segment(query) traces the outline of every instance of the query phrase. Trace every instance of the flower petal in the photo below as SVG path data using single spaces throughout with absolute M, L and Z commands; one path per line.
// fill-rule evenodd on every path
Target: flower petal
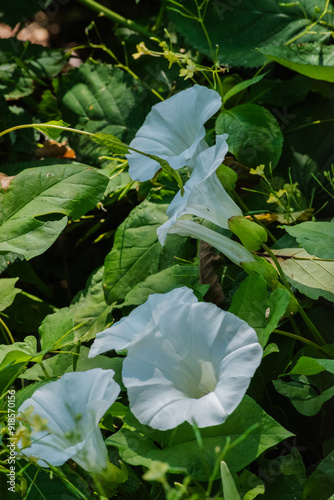
M 191 166 L 192 158 L 208 146 L 203 140 L 205 134 L 204 123 L 219 110 L 221 103 L 221 98 L 218 93 L 203 86 L 196 85 L 191 88 L 180 92 L 169 99 L 154 106 L 136 135 L 130 146 L 145 153 L 154 154 L 168 161 L 172 168 L 178 169 L 186 165 Z M 145 181 L 151 179 L 161 166 L 155 161 L 134 152 L 126 156 L 129 163 L 129 175 L 134 180 Z
M 150 295 L 146 302 L 133 310 L 130 315 L 122 319 L 97 335 L 90 349 L 89 356 L 91 358 L 97 355 L 110 350 L 121 350 L 126 349 L 149 331 L 155 325 L 154 318 L 159 316 L 160 309 L 164 310 L 172 305 L 185 302 L 193 303 L 198 301 L 193 292 L 193 291 L 186 287 L 177 288 L 166 294 L 154 294 Z
M 189 214 L 204 218 L 223 228 L 228 229 L 228 219 L 233 216 L 242 214 L 241 210 L 227 193 L 221 184 L 215 172 L 223 161 L 228 148 L 226 141 L 227 133 L 216 137 L 216 145 L 200 153 L 196 159 L 195 168 L 190 178 L 184 186 L 184 195 L 182 196 L 180 190 L 175 196 L 168 208 L 167 214 L 170 218 L 167 222 L 158 228 L 157 232 L 159 240 L 164 245 L 167 234 L 175 223 L 182 215 Z

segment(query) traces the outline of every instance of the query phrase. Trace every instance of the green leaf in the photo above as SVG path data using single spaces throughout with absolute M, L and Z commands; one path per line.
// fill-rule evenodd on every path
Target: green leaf
M 331 387 L 321 392 L 312 387 L 305 376 L 300 376 L 299 380 L 295 380 L 291 382 L 285 382 L 281 380 L 272 381 L 278 393 L 289 398 L 292 404 L 300 414 L 307 416 L 314 416 L 319 412 L 325 402 L 331 399 L 334 395 L 334 387 Z
M 157 156 L 156 155 L 148 154 L 147 156 L 151 159 L 157 161 L 164 172 L 165 172 L 175 179 L 181 191 L 182 196 L 184 194 L 183 183 L 180 175 L 178 171 L 173 169 L 169 164 L 168 161 Z
M 272 332 L 277 326 L 281 318 L 285 313 L 290 299 L 290 295 L 288 291 L 280 288 L 271 293 L 268 299 L 268 294 L 265 280 L 257 273 L 251 273 L 241 284 L 233 296 L 232 302 L 229 311 L 245 321 L 254 328 L 258 335 L 261 346 L 265 347 Z
M 67 307 L 59 310 L 55 313 L 47 316 L 42 323 L 38 331 L 41 337 L 41 346 L 43 351 L 55 350 L 73 341 L 74 339 L 74 334 L 73 330 L 74 324 L 73 316 Z
M 281 175 L 289 176 L 290 169 L 293 182 L 298 182 L 298 187 L 307 199 L 314 197 L 314 205 L 318 210 L 328 199 L 328 195 L 318 184 L 313 176 L 317 177 L 330 191 L 331 189 L 322 172 L 331 170 L 333 159 L 332 137 L 334 136 L 334 123 L 333 119 L 334 109 L 333 100 L 313 92 L 302 102 L 288 110 L 288 116 L 285 121 L 284 133 L 286 134 L 282 156 L 280 161 Z
M 56 140 L 58 138 L 62 131 L 63 130 L 51 127 L 47 125 L 52 125 L 62 127 L 67 127 L 70 125 L 62 120 L 58 120 L 58 121 L 53 120 L 42 124 L 37 124 L 33 127 L 35 128 L 42 132 L 52 139 Z
M 334 450 L 320 463 L 316 469 L 307 480 L 305 486 L 303 494 L 303 500 L 312 500 L 316 498 L 318 500 L 330 500 L 330 496 L 334 490 Z
M 284 227 L 287 232 L 297 240 L 297 241 L 309 254 L 314 255 L 323 259 L 334 259 L 334 223 L 328 222 L 316 222 L 309 221 L 293 226 L 286 226 Z
M 18 99 L 33 93 L 36 81 L 41 85 L 45 85 L 45 80 L 50 80 L 58 74 L 67 61 L 64 55 L 63 50 L 50 48 L 35 44 L 20 41 L 16 38 L 0 39 L 0 69 L 2 77 L 0 83 L 0 89 L 7 99 Z
M 320 43 L 297 43 L 299 44 L 281 45 L 268 45 L 258 50 L 272 61 L 274 61 L 292 70 L 314 79 L 323 80 L 330 82 L 334 82 L 334 47 L 331 45 L 324 45 Z
M 28 336 L 21 342 L 16 342 L 10 345 L 0 345 L 0 359 L 1 365 L 6 355 L 14 351 L 16 352 L 20 352 L 30 357 L 34 357 L 37 353 L 37 339 L 33 336 Z
M 285 275 L 290 283 L 302 293 L 315 300 L 320 296 L 334 302 L 334 260 L 327 260 L 312 256 L 303 249 L 297 248 L 287 248 L 278 250 L 272 250 L 278 259 Z
M 111 306 L 106 303 L 104 293 L 103 285 L 102 281 L 104 272 L 104 268 L 100 267 L 90 276 L 86 284 L 86 288 L 77 294 L 69 307 L 69 311 L 73 316 L 75 326 L 84 323 L 79 327 L 74 330 L 75 340 L 79 339 L 83 342 L 94 339 L 97 333 L 103 331 L 112 320 L 111 313 Z
M 31 489 L 26 497 L 26 500 L 84 500 L 94 500 L 95 496 L 92 495 L 88 483 L 73 469 L 66 464 L 61 467 L 62 478 L 60 475 L 54 474 L 51 476 L 50 471 L 47 472 L 41 469 L 36 470 L 36 467 L 30 467 L 26 469 L 25 476 L 28 481 L 28 486 L 32 485 Z M 27 464 L 26 461 L 22 461 L 22 467 Z
M 121 304 L 121 307 L 132 305 L 139 305 L 146 301 L 150 294 L 159 293 L 166 293 L 173 289 L 181 286 L 196 287 L 199 282 L 199 268 L 195 265 L 177 265 L 179 264 L 167 268 L 147 278 L 143 281 L 134 286 L 132 290 L 126 295 L 124 303 Z
M 12 304 L 14 300 L 16 295 L 21 292 L 21 290 L 15 287 L 16 281 L 17 283 L 18 278 L 3 278 L 1 279 L 0 280 L 0 311 L 2 311 Z
M 174 8 L 171 4 L 169 17 L 175 24 L 177 29 L 185 38 L 188 44 L 208 56 L 213 60 L 216 47 L 218 44 L 218 60 L 221 64 L 234 67 L 241 66 L 247 67 L 262 66 L 266 61 L 266 57 L 254 49 L 271 45 L 282 46 L 293 37 L 304 34 L 298 38 L 298 43 L 311 42 L 321 40 L 325 37 L 329 38 L 333 16 L 330 11 L 322 17 L 322 21 L 328 22 L 330 26 L 314 24 L 324 10 L 327 0 L 319 0 L 315 6 L 313 1 L 304 0 L 300 2 L 282 2 L 278 0 L 259 0 L 225 1 L 217 0 L 202 4 L 202 16 L 205 10 L 204 24 L 210 37 L 213 50 L 211 51 L 206 35 L 201 24 L 197 21 L 198 13 L 195 3 L 191 0 L 183 0 L 182 5 L 193 13 L 194 20 L 183 13 L 182 9 Z
M 243 494 L 245 492 L 243 496 L 243 500 L 254 500 L 259 494 L 263 494 L 265 491 L 265 487 L 262 481 L 255 475 L 246 469 L 241 472 L 240 479 L 240 488 Z
M 88 358 L 89 351 L 90 349 L 84 346 L 81 346 L 76 368 L 76 371 L 87 371 L 94 368 L 111 369 L 115 370 L 115 381 L 123 388 L 121 375 L 123 358 L 119 357 L 110 358 L 110 357 L 99 355 L 93 358 Z M 73 359 L 75 355 L 73 350 L 70 350 L 66 353 L 62 352 L 53 356 L 43 360 L 43 364 L 48 373 L 51 378 L 56 378 L 61 376 L 65 373 L 73 372 Z M 36 364 L 24 372 L 21 377 L 26 380 L 39 381 L 45 380 L 45 374 L 40 366 L 37 362 Z
M 260 470 L 266 471 L 266 478 L 275 479 L 271 477 L 275 475 L 278 480 L 267 480 L 265 491 L 260 500 L 290 500 L 301 499 L 306 478 L 304 462 L 299 452 L 296 448 L 291 448 L 291 453 L 286 455 L 277 457 L 272 460 L 268 460 L 260 459 Z
M 123 460 L 132 465 L 142 465 L 149 467 L 153 459 L 168 463 L 172 473 L 174 468 L 186 468 L 188 473 L 200 481 L 209 479 L 219 454 L 224 447 L 228 435 L 233 441 L 244 434 L 252 425 L 261 422 L 260 426 L 256 426 L 242 441 L 229 450 L 225 458 L 231 472 L 236 472 L 244 468 L 267 449 L 292 435 L 267 414 L 250 397 L 245 396 L 237 408 L 228 418 L 224 424 L 199 430 L 203 443 L 203 449 L 199 448 L 193 430 L 189 424 L 183 424 L 174 431 L 172 440 L 169 431 L 160 434 L 145 426 L 130 426 L 125 424 L 122 429 L 106 440 L 108 445 L 117 447 Z M 160 441 L 160 447 L 155 443 Z
M 15 380 L 24 369 L 32 357 L 20 350 L 12 350 L 7 353 L 0 363 L 0 394 L 2 394 Z
M 115 136 L 123 142 L 129 144 L 144 120 L 152 104 L 148 92 L 140 83 L 127 73 L 113 66 L 99 63 L 85 63 L 61 76 L 57 93 L 63 119 L 68 122 L 74 127 L 93 133 L 105 134 Z M 80 151 L 81 160 L 93 165 L 101 165 L 99 157 L 110 154 L 109 146 L 98 146 L 87 137 L 72 133 L 69 139 L 70 143 L 76 151 Z
M 18 0 L 14 3 L 10 2 L 2 2 L 0 9 L 0 18 L 1 22 L 8 24 L 14 28 L 17 23 L 25 19 L 30 18 L 35 14 L 42 9 L 46 8 L 51 2 L 51 0 L 30 0 L 27 2 L 24 0 Z
M 114 154 L 124 155 L 128 153 L 129 153 L 129 151 L 127 145 L 123 144 L 121 140 L 111 134 L 97 133 L 93 135 L 95 136 L 91 136 L 91 139 L 98 144 L 108 147 L 109 150 Z
M 283 137 L 277 121 L 269 111 L 262 107 L 255 104 L 242 104 L 231 109 L 222 111 L 219 115 L 216 122 L 216 134 L 229 133 L 228 143 L 230 152 L 234 154 L 239 162 L 249 167 L 255 168 L 260 164 L 276 166 L 281 154 L 283 141 Z
M 306 356 L 301 356 L 298 360 L 296 364 L 291 371 L 283 375 L 301 374 L 304 375 L 314 375 L 326 370 L 327 371 L 334 374 L 334 360 L 330 359 L 317 359 Z
M 241 500 L 241 498 L 236 487 L 234 480 L 232 476 L 226 463 L 227 462 L 221 461 L 220 463 L 220 467 L 221 477 L 223 488 L 224 500 Z
M 128 217 L 118 228 L 115 235 L 113 249 L 107 256 L 105 260 L 104 282 L 106 299 L 110 303 L 123 301 L 127 295 L 133 288 L 137 284 L 142 282 L 150 275 L 154 274 L 158 271 L 159 261 L 159 257 L 163 250 L 163 248 L 158 240 L 156 232 L 157 228 L 169 218 L 165 213 L 168 205 L 161 205 L 150 202 L 146 200 L 132 211 Z
M 78 218 L 94 207 L 101 198 L 108 182 L 108 178 L 91 168 L 80 164 L 53 164 L 49 166 L 24 170 L 14 177 L 6 191 L 0 189 L 0 204 L 2 208 L 0 215 L 0 263 L 3 269 L 9 264 L 5 256 L 11 253 L 22 255 L 26 259 L 30 259 L 44 252 L 56 239 L 67 223 L 67 218 L 58 214 Z
M 235 85 L 223 95 L 223 105 L 229 99 L 243 90 L 244 90 L 260 81 L 267 73 L 264 73 L 264 74 L 256 76 L 250 79 L 248 79 Z

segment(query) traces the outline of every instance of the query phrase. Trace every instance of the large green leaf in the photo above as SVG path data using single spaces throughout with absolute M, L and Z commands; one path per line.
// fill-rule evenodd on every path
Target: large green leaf
M 314 375 L 326 370 L 333 374 L 334 374 L 334 359 L 317 359 L 306 356 L 301 356 L 298 360 L 296 364 L 291 371 L 286 374 L 287 375 L 295 374 L 310 375 Z
M 254 328 L 258 335 L 260 344 L 264 347 L 267 343 L 270 335 L 277 326 L 281 318 L 285 313 L 290 299 L 290 295 L 288 291 L 283 289 L 277 289 L 268 296 L 266 283 L 262 276 L 257 273 L 251 273 L 241 284 L 233 296 L 232 303 L 229 311 L 233 313 L 245 321 Z M 265 314 L 268 312 L 269 307 L 269 314 Z
M 74 330 L 75 340 L 80 339 L 82 343 L 95 338 L 97 333 L 103 331 L 112 320 L 111 313 L 111 306 L 106 303 L 105 299 L 102 278 L 103 280 L 104 268 L 100 266 L 89 278 L 86 285 L 86 288 L 78 293 L 74 298 L 69 308 L 69 309 L 73 316 L 75 325 L 83 324 Z
M 313 0 L 302 0 L 298 2 L 282 2 L 278 0 L 248 0 L 226 1 L 214 0 L 205 5 L 206 12 L 204 22 L 210 37 L 214 52 L 219 45 L 218 60 L 223 65 L 252 67 L 263 65 L 266 61 L 266 57 L 254 49 L 271 45 L 281 45 L 303 32 L 312 26 L 308 33 L 298 38 L 298 43 L 312 42 L 322 39 L 326 33 L 329 39 L 330 26 L 311 25 L 319 18 L 326 5 L 326 0 L 320 0 L 315 4 Z M 205 32 L 199 22 L 182 15 L 182 9 L 176 7 L 170 1 L 170 16 L 179 31 L 190 45 L 213 58 Z M 187 8 L 197 17 L 196 4 L 191 0 L 184 0 L 180 3 Z M 321 20 L 331 23 L 333 14 L 328 12 Z
M 305 486 L 303 494 L 303 500 L 311 500 L 315 499 L 320 500 L 331 500 L 334 489 L 334 450 L 320 463 L 316 469 L 307 480 Z
M 61 164 L 53 164 L 49 166 L 24 170 L 13 178 L 7 190 L 0 189 L 0 204 L 2 209 L 0 215 L 0 263 L 3 268 L 9 264 L 6 256 L 11 253 L 18 254 L 29 259 L 44 252 L 53 243 L 65 226 L 67 221 L 67 215 L 77 219 L 94 207 L 101 198 L 108 183 L 108 178 L 91 168 L 80 164 L 67 165 Z
M 243 104 L 227 110 L 223 110 L 219 115 L 216 122 L 216 134 L 229 133 L 228 141 L 229 151 L 234 154 L 239 162 L 249 167 L 256 167 L 261 164 L 276 166 L 281 154 L 283 141 L 283 137 L 277 121 L 271 113 L 263 107 L 253 104 Z
M 14 300 L 16 295 L 21 292 L 21 290 L 17 288 L 15 288 L 15 283 L 17 282 L 18 278 L 2 278 L 4 279 L 0 279 L 0 311 L 4 310 L 5 309 L 9 306 L 11 305 Z
M 64 345 L 74 340 L 74 335 L 73 331 L 74 323 L 73 316 L 68 308 L 63 308 L 52 314 L 47 316 L 46 316 L 39 329 L 39 333 L 41 337 L 41 347 L 43 351 L 58 349 Z
M 174 432 L 171 440 L 170 432 L 156 433 L 148 428 L 127 425 L 115 434 L 107 439 L 106 444 L 117 447 L 123 460 L 132 465 L 139 465 L 150 466 L 152 460 L 158 460 L 168 463 L 170 468 L 186 468 L 189 474 L 198 480 L 207 480 L 211 474 L 219 453 L 224 447 L 228 435 L 233 441 L 248 431 L 253 424 L 260 424 L 249 433 L 241 442 L 230 449 L 225 458 L 231 472 L 237 472 L 248 465 L 267 449 L 292 435 L 267 414 L 250 397 L 245 396 L 239 406 L 228 418 L 225 423 L 218 426 L 210 427 L 200 430 L 204 449 L 199 448 L 192 428 L 187 424 L 183 424 Z M 155 443 L 160 440 L 160 447 Z
M 306 377 L 302 375 L 295 380 L 290 382 L 286 382 L 282 380 L 277 380 L 273 381 L 274 386 L 278 393 L 289 398 L 292 404 L 297 410 L 300 413 L 306 416 L 314 416 L 319 412 L 325 402 L 331 399 L 334 395 L 334 386 L 326 389 L 320 392 L 318 388 L 312 386 Z
M 195 265 L 179 265 L 177 264 L 161 271 L 147 278 L 143 281 L 134 286 L 134 288 L 126 295 L 124 303 L 120 306 L 139 305 L 146 301 L 150 294 L 159 293 L 165 293 L 177 287 L 183 286 L 194 287 L 194 289 L 199 282 L 199 268 Z
M 78 68 L 72 70 L 60 78 L 57 95 L 59 99 L 63 119 L 74 127 L 94 133 L 112 134 L 127 144 L 129 143 L 143 122 L 150 106 L 146 103 L 147 90 L 138 83 L 133 77 L 119 69 L 106 64 L 94 64 L 84 63 Z M 69 137 L 74 148 L 84 162 L 98 164 L 100 156 L 110 154 L 110 150 L 104 146 L 98 146 L 88 138 L 76 134 Z
M 163 251 L 163 248 L 158 240 L 156 232 L 157 228 L 168 219 L 166 213 L 167 205 L 159 205 L 146 200 L 132 211 L 128 217 L 118 228 L 115 235 L 113 249 L 107 256 L 105 260 L 104 281 L 106 298 L 109 303 L 123 301 L 127 295 L 133 288 L 137 284 L 143 282 L 148 276 L 157 272 L 159 268 L 159 258 Z
M 299 244 L 309 253 L 323 259 L 334 259 L 334 223 L 326 222 L 316 222 L 309 221 L 293 226 L 285 226 L 285 230 L 296 239 Z
M 301 292 L 313 299 L 318 299 L 320 296 L 334 302 L 334 260 L 322 259 L 309 254 L 304 249 L 296 248 L 286 248 L 278 250 L 272 250 L 278 259 L 283 270 L 289 282 Z
M 334 82 L 334 49 L 333 45 L 326 46 L 319 43 L 302 43 L 304 44 L 282 45 L 270 45 L 257 49 L 263 54 L 270 59 L 288 68 L 311 78 L 330 82 Z

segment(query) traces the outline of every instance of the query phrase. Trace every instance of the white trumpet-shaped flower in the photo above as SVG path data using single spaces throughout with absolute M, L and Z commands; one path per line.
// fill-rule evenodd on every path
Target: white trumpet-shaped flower
M 20 452 L 28 457 L 33 457 L 38 460 L 38 464 L 44 466 L 52 465 L 56 466 L 61 465 L 71 458 L 88 472 L 99 473 L 109 465 L 107 449 L 98 425 L 101 418 L 108 409 L 115 401 L 120 391 L 120 387 L 113 379 L 114 371 L 97 368 L 88 371 L 68 373 L 56 381 L 48 383 L 35 391 L 20 407 L 18 411 L 29 416 L 29 421 L 31 428 L 31 444 L 24 448 L 19 444 Z M 43 422 L 42 427 L 39 422 Z
M 221 98 L 218 93 L 203 86 L 196 85 L 191 88 L 180 92 L 167 100 L 155 105 L 147 116 L 145 121 L 130 144 L 131 147 L 148 154 L 153 154 L 168 161 L 171 167 L 176 170 L 186 165 L 193 167 L 193 160 L 199 152 L 208 147 L 204 140 L 205 132 L 204 123 L 218 111 L 221 105 Z M 159 163 L 135 152 L 126 155 L 129 165 L 129 173 L 132 180 L 145 181 L 151 179 L 160 168 Z
M 150 295 L 145 303 L 135 308 L 128 317 L 123 318 L 102 332 L 98 333 L 90 349 L 89 356 L 91 358 L 97 355 L 110 350 L 119 350 L 128 349 L 130 345 L 146 334 L 158 322 L 161 312 L 174 305 L 186 303 L 196 303 L 197 299 L 192 290 L 186 287 L 181 287 L 173 290 L 165 294 L 154 294 Z
M 159 321 L 154 328 L 136 342 L 129 346 L 128 354 L 123 364 L 123 382 L 127 389 L 131 410 L 140 422 L 162 431 L 173 428 L 184 422 L 195 423 L 199 427 L 207 427 L 223 423 L 239 404 L 248 388 L 251 378 L 262 359 L 262 349 L 258 341 L 256 333 L 248 324 L 231 313 L 223 311 L 213 304 L 203 303 L 183 304 L 166 308 L 160 316 Z
M 168 233 L 178 218 L 186 214 L 190 214 L 207 219 L 222 228 L 228 229 L 228 219 L 233 216 L 242 216 L 242 212 L 225 190 L 218 178 L 216 172 L 217 169 L 223 161 L 228 149 L 226 141 L 227 133 L 216 137 L 216 145 L 209 148 L 200 153 L 196 158 L 195 167 L 190 178 L 184 186 L 184 193 L 182 197 L 180 190 L 176 195 L 169 206 L 167 212 L 169 220 L 157 229 L 159 241 L 164 244 Z

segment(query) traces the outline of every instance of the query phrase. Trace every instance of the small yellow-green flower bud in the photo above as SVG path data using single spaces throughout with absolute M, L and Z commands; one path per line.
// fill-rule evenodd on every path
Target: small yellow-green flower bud
M 240 240 L 246 249 L 250 251 L 257 251 L 260 247 L 263 242 L 267 241 L 267 233 L 265 229 L 261 226 L 254 222 L 242 216 L 233 216 L 228 220 L 228 224 L 229 228 Z
M 222 185 L 228 192 L 234 189 L 236 183 L 238 178 L 238 175 L 229 167 L 223 164 L 221 164 L 216 171 L 217 176 L 219 180 Z

